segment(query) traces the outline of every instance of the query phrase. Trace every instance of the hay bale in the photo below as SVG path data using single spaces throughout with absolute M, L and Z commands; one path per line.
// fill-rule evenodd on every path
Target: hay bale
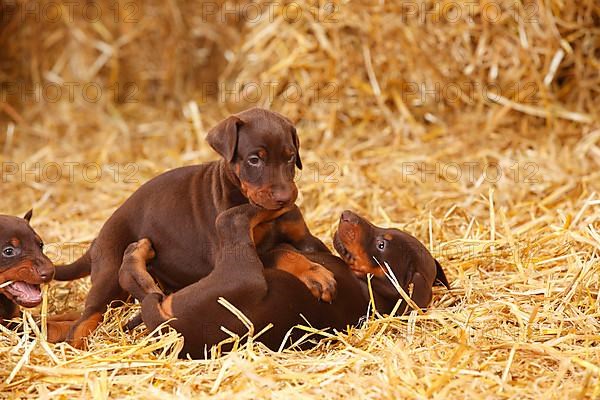
M 24 333 L 0 331 L 0 391 L 11 397 L 232 397 L 459 397 L 598 398 L 598 289 L 600 128 L 597 102 L 600 7 L 594 2 L 463 2 L 461 14 L 453 14 L 454 2 L 318 2 L 302 1 L 275 3 L 227 2 L 229 14 L 208 12 L 200 5 L 177 1 L 121 4 L 122 12 L 131 4 L 140 8 L 140 20 L 132 24 L 107 14 L 94 24 L 84 18 L 23 24 L 17 12 L 0 19 L 0 83 L 96 82 L 104 89 L 115 83 L 134 82 L 139 91 L 137 103 L 103 95 L 99 101 L 10 98 L 0 104 L 0 161 L 2 165 L 2 213 L 19 214 L 35 206 L 34 225 L 44 237 L 56 262 L 72 260 L 89 242 L 114 209 L 145 180 L 167 169 L 216 157 L 203 140 L 207 128 L 226 113 L 251 105 L 267 105 L 294 118 L 300 127 L 305 169 L 299 178 L 300 202 L 312 231 L 329 243 L 340 211 L 350 207 L 379 224 L 403 228 L 420 238 L 447 269 L 453 291 L 436 290 L 431 310 L 423 316 L 379 318 L 351 331 L 328 336 L 314 351 L 273 353 L 253 342 L 228 355 L 206 361 L 183 361 L 173 358 L 181 343 L 174 331 L 152 339 L 143 329 L 124 335 L 119 324 L 137 310 L 135 306 L 111 310 L 85 352 L 46 343 L 27 312 L 23 319 Z M 80 308 L 90 283 L 83 281 L 50 285 L 46 305 L 32 314 Z M 52 3 L 2 2 L 2 12 Z M 251 19 L 254 3 L 272 11 Z M 109 12 L 112 2 L 93 2 Z M 57 163 L 59 176 L 51 175 Z

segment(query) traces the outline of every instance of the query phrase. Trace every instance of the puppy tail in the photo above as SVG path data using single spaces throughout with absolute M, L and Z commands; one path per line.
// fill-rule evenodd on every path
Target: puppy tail
M 55 272 L 54 279 L 58 281 L 69 281 L 77 279 L 82 278 L 89 275 L 91 271 L 91 262 L 90 247 L 84 255 L 74 262 L 70 264 L 56 267 Z
M 448 289 L 450 289 L 450 285 L 443 269 L 439 262 L 435 259 L 436 269 L 436 283 L 440 283 Z

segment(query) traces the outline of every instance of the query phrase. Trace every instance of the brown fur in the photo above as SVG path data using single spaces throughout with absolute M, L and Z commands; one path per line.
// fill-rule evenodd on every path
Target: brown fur
M 155 292 L 147 293 L 141 298 L 143 321 L 151 331 L 173 317 L 169 324 L 185 337 L 184 349 L 179 356 L 204 357 L 204 351 L 228 338 L 222 327 L 241 336 L 247 333 L 247 329 L 236 316 L 218 303 L 220 296 L 225 298 L 252 321 L 255 333 L 269 325 L 273 326 L 257 339 L 273 349 L 278 349 L 285 337 L 290 338 L 282 345 L 289 345 L 303 335 L 303 331 L 293 330 L 291 335 L 286 335 L 295 325 L 308 323 L 316 329 L 332 328 L 342 330 L 357 323 L 366 312 L 369 300 L 366 278 L 359 279 L 343 260 L 327 252 L 299 252 L 286 245 L 279 245 L 265 259 L 265 270 L 250 235 L 259 209 L 250 205 L 241 205 L 219 215 L 217 225 L 220 250 L 214 271 L 205 278 L 170 295 Z M 362 238 L 356 247 L 369 256 L 379 256 L 378 250 L 366 239 L 388 234 L 391 239 L 387 253 L 381 253 L 381 263 L 388 262 L 395 276 L 406 284 L 414 284 L 413 299 L 418 306 L 425 308 L 431 299 L 431 287 L 436 276 L 436 262 L 421 243 L 413 237 L 401 231 L 376 227 L 356 215 L 344 212 L 336 237 L 336 248 L 340 246 L 339 232 L 350 227 L 360 233 L 353 238 Z M 334 274 L 338 287 L 336 299 L 331 303 L 319 302 L 298 278 L 287 272 L 272 268 L 276 264 L 285 269 L 304 268 L 312 262 L 320 264 Z M 383 314 L 389 313 L 401 298 L 394 286 L 384 277 L 373 277 L 372 282 L 376 309 Z M 148 247 L 132 245 L 132 257 L 142 261 L 148 258 Z M 136 273 L 150 275 L 146 270 L 136 269 Z M 352 256 L 347 249 L 340 249 L 347 257 Z
M 295 167 L 301 168 L 298 138 L 293 124 L 284 116 L 262 109 L 254 108 L 224 119 L 207 134 L 207 142 L 222 156 L 222 160 L 200 165 L 175 169 L 152 179 L 141 187 L 111 216 L 86 254 L 71 265 L 57 268 L 56 280 L 71 280 L 91 273 L 92 287 L 88 295 L 82 316 L 73 326 L 67 340 L 73 344 L 81 344 L 84 335 L 93 330 L 93 323 L 101 319 L 91 317 L 103 312 L 113 300 L 126 300 L 128 295 L 119 285 L 119 272 L 127 245 L 144 237 L 150 238 L 158 254 L 148 265 L 159 286 L 169 293 L 193 284 L 208 275 L 213 269 L 219 249 L 216 237 L 215 221 L 218 215 L 229 209 L 249 202 L 267 210 L 280 210 L 293 205 L 298 194 L 294 181 Z M 281 236 L 275 237 L 263 231 L 265 249 L 279 242 L 290 243 L 300 250 L 313 249 L 328 250 L 324 245 L 307 231 L 304 236 L 291 239 Z M 135 286 L 143 290 L 153 286 L 147 281 Z M 292 212 L 295 219 L 302 219 L 301 213 L 296 209 Z M 86 329 L 77 328 L 85 322 Z M 234 279 L 244 279 L 243 275 Z
M 17 282 L 23 282 L 36 286 L 51 281 L 54 275 L 54 265 L 43 252 L 43 244 L 41 239 L 30 225 L 32 213 L 28 212 L 24 218 L 19 218 L 11 216 L 0 215 L 0 284 L 10 281 Z M 25 307 L 33 307 L 38 304 L 21 303 L 11 292 L 8 287 L 0 288 L 0 323 L 13 318 L 19 314 L 18 304 Z M 14 254 L 10 256 L 4 255 L 4 250 L 9 250 Z
M 344 258 L 344 260 L 354 272 L 361 275 L 365 275 L 370 273 L 376 276 L 383 276 L 384 274 L 383 270 L 377 265 L 373 265 L 371 260 L 365 251 L 362 242 L 363 242 L 362 231 L 358 225 L 346 224 L 342 224 L 338 230 L 338 236 L 345 244 L 346 249 L 353 255 L 352 258 Z
M 58 342 L 60 341 L 64 341 L 68 334 L 72 326 L 74 321 L 69 320 L 59 321 L 47 321 L 47 340 L 52 343 Z
M 266 261 L 267 265 L 289 273 L 295 276 L 304 283 L 315 297 L 327 302 L 333 301 L 336 292 L 335 281 L 333 273 L 321 265 L 312 261 L 294 248 L 281 246 L 283 247 L 274 250 L 271 254 L 272 259 Z
M 99 311 L 88 316 L 84 319 L 80 319 L 76 325 L 69 327 L 70 331 L 74 329 L 73 336 L 74 339 L 71 343 L 73 347 L 80 348 L 84 348 L 86 344 L 87 337 L 93 332 L 102 320 L 103 316 Z

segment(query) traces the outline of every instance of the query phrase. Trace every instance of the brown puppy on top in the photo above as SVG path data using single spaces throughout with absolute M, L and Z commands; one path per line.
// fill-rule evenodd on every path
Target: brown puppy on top
M 43 242 L 40 237 L 30 226 L 32 211 L 30 211 L 22 218 L 12 216 L 0 215 L 0 323 L 4 323 L 20 314 L 18 306 L 29 308 L 41 304 L 42 298 L 40 284 L 50 282 L 54 275 L 54 265 L 43 252 Z
M 300 250 L 314 251 L 327 250 L 326 246 L 310 233 L 298 208 L 293 206 L 298 193 L 294 180 L 295 168 L 302 168 L 298 135 L 291 121 L 277 113 L 257 108 L 253 108 L 227 118 L 210 130 L 207 136 L 208 144 L 222 156 L 221 160 L 200 165 L 180 168 L 164 173 L 141 186 L 105 223 L 98 236 L 84 255 L 72 264 L 57 268 L 55 280 L 71 280 L 91 274 L 92 286 L 87 298 L 83 314 L 72 326 L 66 337 L 49 337 L 51 341 L 66 340 L 76 347 L 83 347 L 85 338 L 99 325 L 108 304 L 115 300 L 126 300 L 127 294 L 119 284 L 119 273 L 124 251 L 130 243 L 145 237 L 151 240 L 158 253 L 148 267 L 163 289 L 168 293 L 193 284 L 209 274 L 214 268 L 219 245 L 216 234 L 215 221 L 218 215 L 231 208 L 250 203 L 264 210 L 290 210 L 281 216 L 276 230 L 265 223 L 262 231 L 257 233 L 257 241 L 265 251 L 279 243 L 287 243 Z M 295 268 L 289 270 L 306 284 L 315 296 L 327 301 L 333 299 L 335 288 L 333 276 L 325 267 L 310 265 L 303 269 Z M 239 279 L 244 279 L 243 264 L 239 272 Z
M 295 325 L 308 323 L 316 329 L 332 328 L 340 330 L 356 324 L 366 314 L 370 299 L 366 273 L 373 273 L 372 286 L 375 306 L 380 313 L 388 314 L 401 299 L 400 313 L 412 310 L 402 298 L 397 286 L 412 294 L 412 301 L 420 308 L 427 308 L 432 298 L 432 287 L 436 280 L 448 287 L 448 282 L 441 266 L 417 239 L 401 230 L 378 228 L 350 211 L 345 211 L 341 216 L 334 242 L 341 259 L 326 251 L 300 252 L 285 245 L 278 246 L 265 261 L 266 270 L 254 246 L 253 233 L 261 223 L 277 217 L 278 213 L 259 209 L 250 205 L 242 205 L 222 213 L 217 219 L 217 233 L 220 244 L 220 251 L 214 271 L 205 278 L 170 295 L 165 295 L 155 284 L 146 266 L 156 255 L 150 242 L 144 239 L 129 246 L 125 254 L 122 268 L 124 288 L 142 302 L 142 320 L 151 331 L 166 322 L 184 336 L 184 347 L 180 355 L 203 359 L 209 349 L 229 337 L 223 328 L 242 337 L 249 330 L 235 315 L 218 302 L 222 296 L 247 316 L 253 325 L 256 334 L 272 323 L 272 327 L 256 339 L 274 350 L 293 343 L 305 332 L 292 329 Z M 330 303 L 319 302 L 296 277 L 286 272 L 286 265 L 310 265 L 314 263 L 322 264 L 334 274 L 337 284 L 337 297 Z

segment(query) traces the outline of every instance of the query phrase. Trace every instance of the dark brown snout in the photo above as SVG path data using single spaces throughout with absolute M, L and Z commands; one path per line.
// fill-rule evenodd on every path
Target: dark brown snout
M 361 217 L 349 210 L 344 210 L 346 211 L 343 211 L 340 217 L 340 225 L 345 224 L 357 225 L 364 220 Z
M 333 243 L 336 250 L 341 257 L 358 276 L 363 276 L 368 273 L 372 273 L 376 275 L 383 275 L 383 271 L 378 268 L 374 268 L 367 251 L 367 246 L 366 239 L 369 235 L 369 230 L 373 228 L 371 224 L 353 212 L 346 210 L 341 215 L 337 231 L 334 237 Z
M 271 190 L 271 197 L 276 205 L 280 208 L 288 207 L 295 203 L 297 198 L 298 192 L 296 185 L 292 183 L 293 184 L 288 185 L 285 187 Z
M 52 280 L 55 271 L 54 266 L 48 259 L 40 262 L 34 261 L 30 259 L 23 259 L 16 265 L 5 270 L 0 273 L 0 283 L 5 284 L 9 282 L 11 283 L 3 287 L 0 291 L 10 299 L 17 304 L 24 307 L 34 307 L 40 304 L 42 299 L 40 284 L 46 283 Z
M 50 282 L 53 278 L 55 273 L 55 267 L 51 261 L 46 257 L 44 256 L 45 259 L 39 260 L 36 264 L 36 269 L 38 273 L 40 279 L 40 283 L 46 283 Z
M 288 207 L 294 204 L 297 198 L 298 192 L 296 185 L 293 183 L 275 188 L 272 186 L 263 187 L 257 186 L 252 186 L 251 184 L 242 181 L 241 186 L 243 194 L 248 198 L 250 202 L 256 206 L 269 210 L 277 210 Z

